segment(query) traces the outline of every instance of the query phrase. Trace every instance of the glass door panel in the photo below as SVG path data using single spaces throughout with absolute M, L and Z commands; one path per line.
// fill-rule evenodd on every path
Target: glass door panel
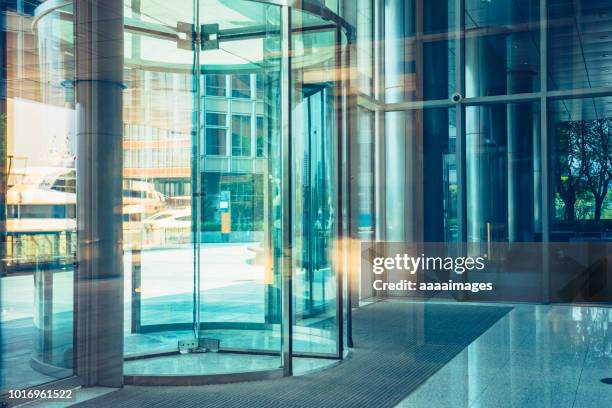
M 195 51 L 177 46 L 176 35 L 178 23 L 185 22 L 190 24 L 195 20 L 190 2 L 184 2 L 186 7 L 167 7 L 158 1 L 142 0 L 125 9 L 125 45 L 124 100 L 124 180 L 123 184 L 125 305 L 125 356 L 156 353 L 176 349 L 179 340 L 193 335 L 194 319 L 194 268 L 192 222 L 192 140 L 194 133 L 195 89 L 193 65 Z
M 198 308 L 200 325 L 198 335 L 202 342 L 219 341 L 220 350 L 280 354 L 280 304 L 281 282 L 279 257 L 281 252 L 280 233 L 281 179 L 280 132 L 280 7 L 249 1 L 218 2 L 214 1 L 200 1 L 200 22 L 203 31 L 217 33 L 218 42 L 204 40 L 200 58 L 202 96 L 200 106 L 202 121 L 200 154 L 201 160 L 200 223 Z M 273 366 L 262 365 L 254 358 L 243 356 L 240 371 L 280 367 L 280 360 L 276 359 Z
M 295 11 L 293 15 L 293 30 L 292 91 L 293 95 L 292 118 L 293 180 L 294 188 L 292 200 L 293 226 L 293 282 L 294 300 L 293 335 L 295 352 L 302 354 L 338 355 L 338 270 L 335 264 L 338 236 L 338 198 L 337 149 L 338 129 L 336 111 L 339 88 L 336 76 L 336 31 L 317 27 L 311 15 Z M 318 22 L 323 27 L 323 20 Z

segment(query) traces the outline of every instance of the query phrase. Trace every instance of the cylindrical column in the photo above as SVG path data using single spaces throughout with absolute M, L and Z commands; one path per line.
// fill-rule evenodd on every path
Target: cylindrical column
M 408 167 L 410 161 L 411 143 L 414 127 L 414 121 L 407 120 L 408 113 L 402 112 L 387 112 L 385 116 L 385 199 L 386 239 L 390 241 L 405 241 L 411 238 L 409 227 L 409 221 L 410 208 L 414 201 L 415 197 L 410 197 L 410 183 Z M 410 76 L 405 59 L 409 54 L 407 48 L 408 38 L 414 35 L 413 1 L 389 0 L 385 3 L 385 103 L 405 102 L 407 89 L 406 78 Z
M 424 242 L 443 242 L 445 238 L 444 231 L 444 184 L 443 167 L 444 143 L 448 138 L 449 129 L 448 108 L 428 109 L 423 112 L 423 163 L 424 171 L 423 190 Z M 423 96 L 424 100 L 444 99 L 448 97 L 448 45 L 446 41 L 423 41 L 423 61 L 417 74 L 422 78 Z M 423 31 L 427 33 L 436 32 L 447 32 L 449 28 L 448 19 L 448 2 L 444 0 L 426 1 L 420 0 L 422 4 Z
M 468 241 L 484 243 L 504 239 L 506 232 L 504 226 L 506 222 L 506 195 L 505 132 L 506 114 L 505 105 L 468 106 L 465 111 L 466 187 L 467 215 L 466 224 Z M 493 59 L 489 57 L 505 46 L 505 38 L 500 35 L 491 35 L 481 32 L 465 39 L 466 43 L 465 56 L 466 96 L 470 97 L 495 95 L 505 93 L 506 85 L 505 62 L 504 58 Z M 492 13 L 489 21 L 496 21 L 496 16 Z M 499 11 L 492 7 L 491 13 Z
M 510 242 L 527 242 L 533 240 L 534 230 L 534 181 L 533 177 L 534 167 L 533 142 L 534 132 L 534 117 L 531 103 L 509 104 L 507 108 L 507 134 L 508 208 L 508 238 Z M 528 32 L 518 32 L 507 36 L 506 56 L 507 60 L 507 94 L 532 92 L 536 73 L 534 57 L 529 46 L 532 40 Z
M 77 156 L 77 217 L 78 239 L 77 302 L 78 312 L 77 330 L 78 358 L 77 373 L 87 386 L 99 386 L 120 387 L 123 383 L 123 274 L 122 251 L 122 130 L 123 0 L 74 0 L 75 58 L 76 62 Z

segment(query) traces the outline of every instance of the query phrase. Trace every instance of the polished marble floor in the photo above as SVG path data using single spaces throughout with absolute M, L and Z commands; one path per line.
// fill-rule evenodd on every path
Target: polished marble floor
M 471 344 L 405 399 L 398 407 L 501 408 L 511 407 L 548 408 L 592 408 L 612 407 L 612 385 L 602 384 L 601 379 L 612 377 L 612 308 L 556 305 L 526 305 L 511 305 L 515 308 Z

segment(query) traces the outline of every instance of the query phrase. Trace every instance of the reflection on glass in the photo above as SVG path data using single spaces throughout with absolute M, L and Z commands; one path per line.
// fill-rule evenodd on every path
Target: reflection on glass
M 1 376 L 0 393 L 4 394 L 9 389 L 22 389 L 73 375 L 73 286 L 76 243 L 76 174 L 75 170 L 76 148 L 74 98 L 72 83 L 74 76 L 72 58 L 72 22 L 61 17 L 72 8 L 66 6 L 49 13 L 39 20 L 34 30 L 14 28 L 31 26 L 33 17 L 38 11 L 28 5 L 3 5 L 1 19 L 9 19 L 10 26 L 2 26 L 2 58 L 0 101 L 0 163 L 3 172 L 0 178 L 1 196 L 5 198 L 0 211 L 0 232 L 3 236 L 1 252 L 0 301 L 2 308 L 0 318 L 0 337 L 2 341 L 0 359 Z
M 337 235 L 337 164 L 338 157 L 336 141 L 338 137 L 336 112 L 335 85 L 337 80 L 334 76 L 336 32 L 328 30 L 316 32 L 303 32 L 293 36 L 294 62 L 292 76 L 294 81 L 292 85 L 294 100 L 292 108 L 293 132 L 293 183 L 295 187 L 292 200 L 293 228 L 294 290 L 294 349 L 298 352 L 309 352 L 331 354 L 337 354 L 337 270 L 333 264 Z M 293 12 L 293 23 L 299 27 L 305 14 Z
M 201 171 L 201 190 L 200 197 L 201 219 L 198 226 L 200 237 L 200 284 L 196 289 L 199 299 L 199 338 L 204 339 L 218 339 L 222 350 L 271 352 L 281 354 L 280 332 L 281 322 L 280 297 L 281 282 L 280 257 L 281 251 L 280 230 L 281 188 L 280 123 L 280 65 L 278 60 L 280 47 L 280 11 L 278 7 L 247 1 L 236 1 L 231 3 L 218 2 L 217 7 L 221 7 L 236 18 L 221 22 L 220 26 L 227 24 L 237 31 L 248 33 L 255 31 L 259 33 L 241 40 L 221 42 L 218 50 L 203 51 L 200 56 L 202 72 L 207 79 L 213 73 L 218 76 L 224 74 L 230 80 L 228 98 L 204 96 L 199 107 L 207 118 L 215 111 L 217 126 L 226 124 L 222 115 L 227 115 L 229 131 L 228 147 L 219 151 L 216 156 L 204 156 Z M 279 368 L 281 359 L 275 358 L 263 366 L 243 364 L 254 359 L 241 354 L 242 363 L 234 362 L 234 371 Z M 208 21 L 211 17 L 209 10 L 202 9 L 201 20 Z M 204 150 L 210 149 L 207 140 Z M 215 15 L 216 23 L 221 15 Z
M 468 244 L 467 251 L 470 256 L 477 256 L 486 258 L 486 269 L 470 271 L 465 277 L 467 282 L 487 282 L 493 285 L 494 291 L 469 292 L 464 295 L 466 299 L 502 301 L 508 299 L 519 301 L 540 301 L 542 297 L 542 247 L 534 243 L 542 240 L 542 223 L 540 217 L 542 186 L 541 180 L 540 123 L 539 103 L 524 103 L 496 104 L 481 106 L 467 106 L 465 112 L 466 186 L 467 216 L 466 223 Z
M 570 2 L 563 0 L 549 0 L 547 4 L 548 16 L 548 66 L 549 72 L 548 83 L 549 89 L 555 90 L 612 86 L 611 70 L 612 70 L 610 47 L 612 36 L 610 32 L 612 13 L 612 8 L 609 1 L 593 0 L 577 0 Z
M 467 226 L 468 242 L 479 243 L 486 254 L 488 242 L 530 242 L 538 240 L 535 217 L 539 194 L 535 184 L 536 176 L 539 177 L 539 169 L 535 163 L 539 163 L 539 111 L 534 103 L 518 103 L 481 106 L 470 106 L 466 108 L 466 164 Z
M 358 108 L 358 134 L 356 139 L 358 155 L 355 160 L 357 161 L 358 175 L 357 183 L 358 229 L 363 240 L 369 240 L 373 239 L 375 216 L 375 206 L 374 177 L 375 173 L 374 164 L 375 159 L 374 154 L 374 112 L 368 111 L 362 108 Z
M 455 109 L 427 109 L 422 111 L 423 117 L 423 155 L 424 175 L 423 186 L 425 238 L 425 242 L 450 242 L 459 240 L 457 213 L 457 179 Z
M 232 114 L 231 129 L 231 133 L 232 137 L 231 141 L 232 149 L 232 156 L 251 157 L 251 115 Z
M 211 96 L 226 96 L 226 75 L 222 74 L 206 74 L 205 77 L 205 91 L 206 95 Z
M 579 230 L 574 239 L 593 238 L 601 238 L 606 225 L 612 218 L 612 193 L 609 188 L 612 183 L 612 154 L 610 150 L 612 145 L 612 97 L 559 100 L 550 103 L 551 164 L 553 169 L 550 180 L 554 193 L 552 200 L 552 209 L 555 241 L 565 241 L 571 237 L 562 234 L 562 230 Z
M 468 97 L 535 92 L 539 90 L 539 77 L 540 73 L 539 62 L 540 47 L 539 42 L 539 0 L 495 1 L 467 0 L 465 7 L 465 92 Z
M 454 1 L 446 0 L 423 1 L 409 0 L 391 0 L 385 6 L 385 31 L 384 80 L 386 103 L 440 99 L 445 99 L 455 91 L 454 66 L 455 55 L 453 35 L 454 25 Z
M 193 86 L 189 51 L 176 49 L 174 41 L 150 38 L 146 34 L 134 33 L 130 35 L 130 57 L 126 62 L 124 81 L 127 87 L 124 92 L 124 161 L 123 180 L 125 307 L 125 355 L 131 355 L 175 348 L 181 333 L 163 330 L 173 324 L 185 331 L 191 327 L 193 304 L 192 218 L 191 195 L 191 142 L 193 99 Z M 145 8 L 131 16 L 133 20 L 143 19 L 152 11 Z M 183 68 L 169 72 L 163 68 L 170 60 Z

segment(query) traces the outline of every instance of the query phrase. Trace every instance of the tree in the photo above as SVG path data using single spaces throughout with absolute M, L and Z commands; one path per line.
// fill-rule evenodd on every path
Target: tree
M 585 130 L 585 125 L 583 121 L 571 121 L 559 123 L 557 129 L 557 140 L 554 145 L 555 149 L 554 159 L 556 160 L 557 174 L 555 182 L 557 191 L 564 204 L 564 219 L 567 221 L 575 221 L 575 206 L 578 194 L 582 188 L 582 173 L 584 169 L 582 162 L 583 155 L 581 152 L 581 136 Z
M 582 172 L 586 189 L 594 196 L 594 219 L 600 221 L 602 206 L 607 195 L 610 184 L 612 180 L 612 148 L 611 119 L 606 118 L 583 122 L 583 131 L 579 133 L 582 167 Z

